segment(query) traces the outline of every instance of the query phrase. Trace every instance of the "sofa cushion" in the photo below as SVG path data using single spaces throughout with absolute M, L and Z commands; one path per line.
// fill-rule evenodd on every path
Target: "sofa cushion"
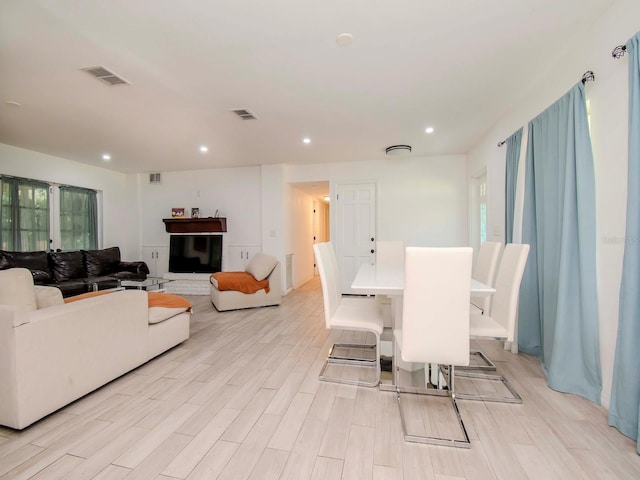
M 154 324 L 159 323 L 183 312 L 191 312 L 191 303 L 184 297 L 177 295 L 158 292 L 148 292 L 149 318 L 149 324 Z
M 37 304 L 37 308 L 41 309 L 53 306 L 64 304 L 64 302 L 61 290 L 55 287 L 41 286 L 35 286 L 34 289 Z
M 277 264 L 277 260 L 275 257 L 261 253 L 257 253 L 253 255 L 246 268 L 246 272 L 251 274 L 255 279 L 259 281 L 263 280 L 269 276 Z
M 81 250 L 84 257 L 86 273 L 88 277 L 96 277 L 110 274 L 117 271 L 120 261 L 120 251 L 118 246 L 99 250 Z
M 31 271 L 35 283 L 47 283 L 51 281 L 53 277 L 48 264 L 47 252 L 43 251 L 27 252 L 13 252 L 0 250 L 0 269 L 17 268 L 25 268 Z
M 73 279 L 82 278 L 87 277 L 85 270 L 82 251 L 70 251 L 68 252 L 53 252 L 49 254 L 50 265 L 56 282 L 62 282 Z
M 25 268 L 12 268 L 5 270 L 0 270 L 0 304 L 15 306 L 19 307 L 25 311 L 33 311 L 37 310 L 37 302 L 34 289 L 33 278 L 30 271 Z

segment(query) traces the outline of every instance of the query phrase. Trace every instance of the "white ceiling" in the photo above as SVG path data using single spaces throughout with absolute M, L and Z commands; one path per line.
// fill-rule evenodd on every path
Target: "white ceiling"
M 546 69 L 567 39 L 583 31 L 614 0 L 224 0 L 1 0 L 0 5 L 0 142 L 124 172 L 166 171 L 278 163 L 299 164 L 379 159 L 388 145 L 410 144 L 414 155 L 465 153 L 510 107 L 535 76 Z M 107 86 L 78 68 L 101 64 L 132 83 L 125 86 Z M 228 110 L 246 107 L 260 119 L 243 122 Z M 336 37 L 346 31 L 354 36 L 351 47 L 337 46 Z M 109 164 L 100 160 L 103 151 L 113 155 Z M 203 143 L 210 148 L 205 155 L 198 150 Z M 434 126 L 435 134 L 425 134 L 426 126 Z M 307 146 L 301 142 L 306 135 L 313 140 Z

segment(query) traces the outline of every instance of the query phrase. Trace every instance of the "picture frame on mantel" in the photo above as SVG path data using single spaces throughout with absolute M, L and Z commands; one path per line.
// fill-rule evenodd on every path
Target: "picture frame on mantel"
M 183 208 L 172 208 L 171 213 L 171 217 L 174 218 L 183 218 L 185 215 L 185 209 Z
M 199 208 L 192 208 L 191 211 L 191 218 L 199 218 Z

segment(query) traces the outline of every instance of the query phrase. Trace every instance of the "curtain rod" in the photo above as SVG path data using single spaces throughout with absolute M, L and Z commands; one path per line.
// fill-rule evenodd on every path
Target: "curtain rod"
M 612 57 L 616 59 L 618 59 L 624 56 L 626 52 L 626 45 L 618 45 L 613 49 L 612 53 Z
M 589 70 L 584 73 L 581 80 L 583 84 L 585 84 L 590 81 L 595 81 L 595 76 L 594 72 Z M 497 145 L 498 147 L 502 147 L 506 142 L 506 140 L 502 140 L 504 141 L 500 141 Z M 622 50 L 626 50 L 626 47 L 622 46 L 618 46 L 620 47 L 616 47 L 616 49 L 621 48 Z
M 595 81 L 595 76 L 594 72 L 589 70 L 590 71 L 585 72 L 582 77 L 582 83 L 585 84 L 589 81 Z

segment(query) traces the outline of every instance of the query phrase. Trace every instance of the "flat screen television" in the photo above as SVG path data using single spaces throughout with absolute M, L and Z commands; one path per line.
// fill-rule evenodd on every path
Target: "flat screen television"
M 211 273 L 220 272 L 222 268 L 222 247 L 223 235 L 187 235 L 171 235 L 170 239 L 169 258 L 169 271 L 175 273 Z

